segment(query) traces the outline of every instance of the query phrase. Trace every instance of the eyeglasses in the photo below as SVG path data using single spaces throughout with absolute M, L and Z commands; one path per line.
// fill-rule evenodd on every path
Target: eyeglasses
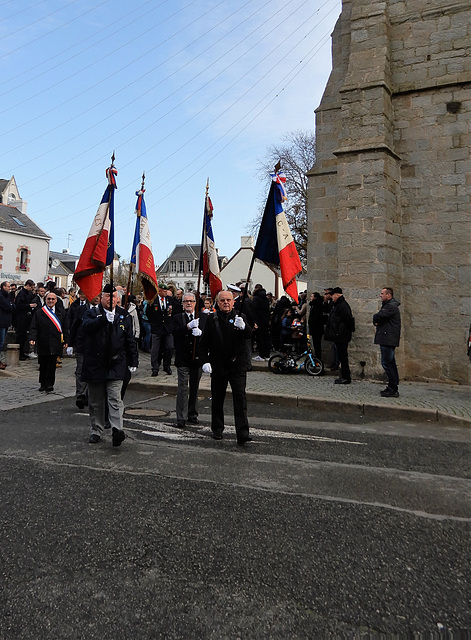
M 56 298 L 54 297 L 46 297 L 46 300 L 56 300 Z

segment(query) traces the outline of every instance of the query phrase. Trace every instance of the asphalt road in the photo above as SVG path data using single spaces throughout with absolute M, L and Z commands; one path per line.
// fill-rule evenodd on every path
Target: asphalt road
M 239 448 L 229 427 L 221 443 L 210 439 L 208 400 L 201 405 L 202 424 L 182 431 L 174 427 L 174 398 L 128 391 L 125 427 L 129 436 L 120 448 L 112 448 L 108 435 L 99 445 L 87 444 L 88 418 L 69 399 L 2 412 L 0 451 L 0 569 L 1 640 L 57 638 L 144 639 L 151 638 L 218 639 L 253 638 L 374 637 L 383 634 L 441 633 L 471 630 L 470 552 L 471 497 L 470 434 L 466 429 L 399 422 L 366 422 L 362 416 L 324 413 L 313 416 L 308 409 L 293 410 L 271 405 L 250 405 L 253 442 Z

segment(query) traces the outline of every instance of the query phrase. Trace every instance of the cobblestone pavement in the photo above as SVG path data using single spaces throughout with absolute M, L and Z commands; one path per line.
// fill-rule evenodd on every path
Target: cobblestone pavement
M 302 373 L 287 375 L 276 375 L 268 371 L 265 364 L 254 363 L 254 370 L 248 374 L 247 392 L 250 398 L 276 403 L 306 405 L 352 409 L 370 416 L 410 419 L 426 419 L 471 427 L 471 388 L 467 386 L 411 382 L 400 382 L 400 398 L 382 398 L 379 394 L 385 383 L 354 380 L 351 385 L 334 385 L 334 376 L 312 377 Z M 73 396 L 75 391 L 75 381 L 74 377 L 75 359 L 63 357 L 63 367 L 57 370 L 55 391 L 49 394 L 39 393 L 37 360 L 29 360 L 0 372 L 0 409 L 10 409 L 22 406 L 27 403 L 34 404 Z M 140 353 L 140 365 L 137 373 L 133 375 L 131 384 L 175 393 L 177 381 L 175 367 L 171 377 L 161 371 L 158 377 L 151 377 L 150 358 L 148 354 Z M 203 374 L 200 386 L 201 393 L 210 393 L 210 377 Z

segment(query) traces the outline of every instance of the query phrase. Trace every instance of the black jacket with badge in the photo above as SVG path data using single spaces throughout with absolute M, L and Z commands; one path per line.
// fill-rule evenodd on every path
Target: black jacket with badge
M 352 332 L 354 325 L 354 321 L 350 306 L 342 294 L 332 305 L 325 330 L 324 337 L 327 340 L 335 343 L 340 342 L 350 342 L 352 337 Z
M 124 380 L 128 366 L 133 367 L 138 367 L 138 354 L 136 342 L 133 335 L 132 319 L 124 309 L 118 306 L 115 307 L 115 316 L 112 324 L 107 320 L 106 313 L 101 304 L 95 308 L 91 308 L 84 314 L 82 326 L 83 332 L 83 355 L 82 382 L 92 382 L 112 380 Z
M 373 324 L 377 325 L 374 342 L 376 344 L 387 346 L 396 347 L 399 345 L 401 328 L 401 320 L 399 308 L 400 304 L 394 297 L 389 300 L 383 302 L 380 311 L 373 315 Z
M 181 305 L 176 299 L 170 296 L 164 296 L 164 307 L 161 306 L 160 298 L 158 295 L 151 304 L 148 304 L 146 314 L 151 326 L 151 333 L 157 336 L 161 336 L 173 333 L 174 324 L 174 320 L 173 316 L 176 311 L 181 310 Z
M 56 325 L 50 317 L 44 310 L 47 306 L 43 306 L 34 313 L 29 330 L 29 340 L 36 342 L 36 348 L 38 355 L 62 355 L 63 344 L 67 342 L 67 328 L 65 325 L 65 313 L 63 308 L 55 307 L 54 313 L 61 325 L 62 331 L 59 331 Z
M 246 372 L 249 368 L 247 353 L 246 340 L 251 337 L 253 331 L 244 314 L 240 314 L 234 309 L 226 314 L 219 309 L 215 314 L 208 316 L 200 344 L 200 354 L 202 362 L 210 362 L 213 375 L 218 375 L 218 372 L 225 373 Z M 237 315 L 241 316 L 245 323 L 245 328 L 241 330 L 234 327 L 234 320 Z
M 195 356 L 193 360 L 193 347 L 195 338 L 192 334 L 192 330 L 187 327 L 188 322 L 186 313 L 182 313 L 174 316 L 174 331 L 173 331 L 175 351 L 175 367 L 200 367 L 205 361 L 201 361 L 199 357 L 199 346 L 202 336 L 196 337 Z M 203 333 L 208 315 L 203 313 L 199 316 L 199 328 Z

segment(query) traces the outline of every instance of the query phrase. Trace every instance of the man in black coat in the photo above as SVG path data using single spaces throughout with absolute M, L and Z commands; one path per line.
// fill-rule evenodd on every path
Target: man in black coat
M 380 297 L 382 305 L 380 311 L 373 315 L 373 323 L 376 327 L 374 343 L 380 345 L 381 355 L 381 364 L 388 377 L 388 387 L 379 393 L 383 397 L 399 397 L 398 385 L 399 383 L 399 377 L 395 357 L 395 349 L 399 345 L 401 328 L 401 320 L 399 308 L 400 303 L 393 298 L 393 288 L 387 287 L 381 290 Z
M 1 283 L 0 290 L 0 370 L 4 370 L 7 365 L 1 361 L 1 354 L 5 340 L 6 333 L 12 321 L 12 316 L 15 306 L 10 297 L 10 283 L 6 281 Z
M 33 302 L 34 295 L 34 288 L 35 284 L 33 280 L 28 279 L 21 290 L 17 294 L 15 303 L 16 309 L 16 341 L 19 346 L 19 360 L 26 360 L 25 349 L 27 346 L 26 340 L 28 331 L 30 326 L 33 312 L 37 305 L 37 304 Z
M 152 376 L 157 376 L 159 370 L 161 359 L 160 353 L 162 348 L 163 354 L 163 369 L 168 375 L 172 374 L 170 365 L 174 347 L 173 334 L 173 320 L 174 308 L 180 304 L 171 296 L 167 296 L 168 288 L 164 283 L 159 283 L 158 295 L 152 303 L 147 306 L 147 314 L 151 327 L 151 360 Z
M 79 289 L 78 296 L 70 306 L 67 315 L 67 325 L 69 328 L 69 338 L 68 342 L 67 355 L 71 356 L 75 350 L 76 364 L 75 372 L 76 384 L 76 405 L 79 409 L 83 409 L 88 403 L 88 384 L 82 380 L 83 357 L 84 349 L 83 324 L 83 319 L 86 312 L 91 308 L 97 307 L 100 301 L 100 296 L 96 296 L 90 303 L 83 292 Z
M 251 311 L 254 324 L 256 342 L 259 353 L 254 359 L 256 361 L 268 361 L 270 357 L 270 304 L 265 290 L 260 284 L 256 284 L 254 288 L 251 303 Z
M 350 306 L 344 298 L 342 289 L 339 286 L 332 289 L 332 296 L 333 304 L 329 316 L 325 331 L 325 339 L 334 342 L 336 346 L 341 369 L 340 377 L 335 380 L 335 384 L 351 384 L 351 375 L 348 358 L 348 343 L 351 341 L 354 322 Z
M 182 300 L 183 312 L 174 316 L 175 365 L 177 369 L 178 385 L 176 403 L 176 410 L 177 426 L 184 428 L 187 422 L 191 424 L 198 424 L 197 400 L 199 384 L 202 373 L 202 364 L 199 358 L 199 344 L 208 315 L 203 313 L 195 319 L 196 296 L 192 293 L 185 293 Z
M 238 315 L 234 308 L 234 300 L 231 291 L 220 291 L 217 297 L 217 312 L 207 318 L 205 329 L 201 338 L 200 350 L 202 361 L 210 363 L 212 371 L 211 382 L 212 404 L 212 412 L 211 425 L 214 440 L 222 440 L 224 427 L 224 401 L 228 383 L 232 390 L 235 424 L 238 445 L 242 445 L 251 440 L 247 416 L 246 383 L 246 374 L 248 367 L 246 352 L 246 340 L 252 336 L 252 328 L 248 323 L 244 314 Z
M 94 444 L 100 441 L 105 424 L 105 405 L 108 405 L 108 417 L 112 430 L 112 446 L 120 446 L 125 437 L 123 426 L 124 403 L 121 397 L 121 388 L 128 369 L 132 372 L 136 370 L 138 365 L 138 355 L 136 342 L 133 335 L 132 319 L 124 308 L 117 306 L 118 296 L 117 291 L 108 284 L 103 289 L 100 304 L 95 308 L 90 308 L 83 316 L 83 351 L 82 380 L 88 384 L 90 427 L 89 443 Z
M 310 311 L 309 309 L 308 326 L 309 334 L 311 338 L 313 347 L 314 349 L 315 357 L 322 360 L 322 338 L 324 331 L 323 300 L 319 292 L 315 292 L 311 295 L 311 299 L 309 303 Z
M 29 333 L 31 346 L 36 345 L 36 349 L 38 354 L 40 391 L 52 392 L 54 389 L 57 357 L 62 355 L 63 347 L 67 345 L 67 329 L 65 325 L 65 313 L 63 307 L 61 309 L 57 304 L 57 298 L 56 294 L 52 292 L 47 292 L 45 299 L 45 305 L 35 311 L 31 323 Z

